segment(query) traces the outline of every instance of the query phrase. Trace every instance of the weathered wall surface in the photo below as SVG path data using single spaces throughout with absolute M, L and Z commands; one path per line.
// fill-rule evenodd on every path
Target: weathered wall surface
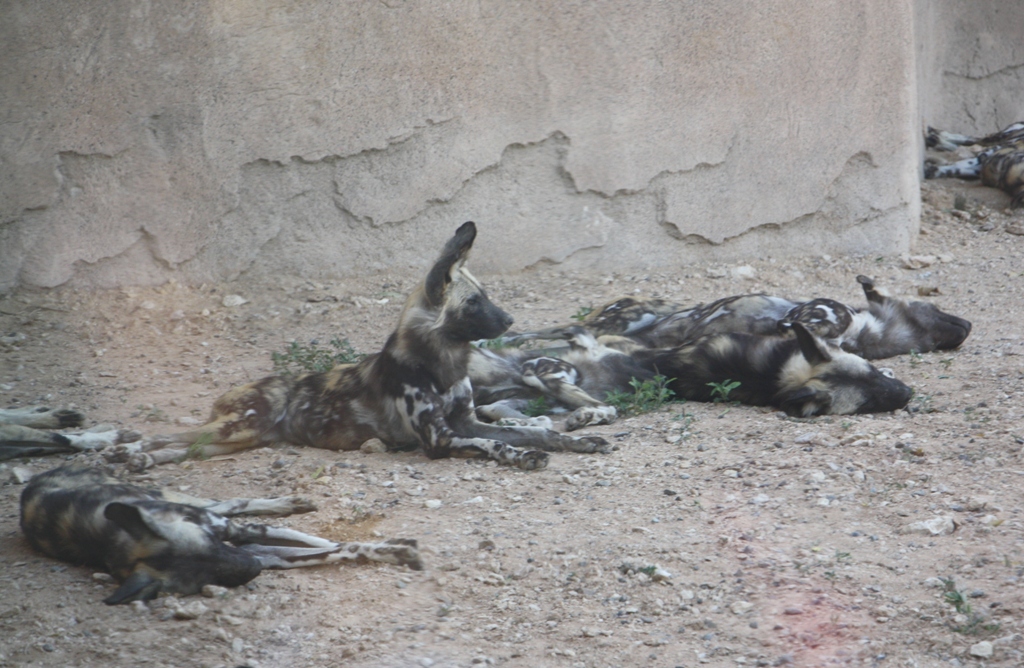
M 955 132 L 974 135 L 991 133 L 1024 118 L 1024 0 L 917 0 L 915 5 L 920 99 L 920 111 L 924 124 Z
M 907 248 L 918 224 L 914 6 L 880 0 L 819 0 L 810 12 L 802 0 L 689 3 L 466 0 L 447 2 L 235 2 L 223 0 L 166 3 L 108 0 L 25 2 L 0 4 L 0 290 L 20 284 L 53 286 L 69 281 L 93 285 L 231 279 L 245 272 L 282 272 L 321 277 L 425 264 L 460 222 L 475 219 L 481 228 L 473 266 L 480 272 L 517 270 L 544 261 L 573 267 L 682 268 L 689 261 L 814 252 L 896 252 Z

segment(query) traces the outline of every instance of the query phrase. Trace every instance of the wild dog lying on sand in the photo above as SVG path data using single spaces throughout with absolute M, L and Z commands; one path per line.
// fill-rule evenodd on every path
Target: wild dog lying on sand
M 588 314 L 581 324 L 599 336 L 609 334 L 628 336 L 649 347 L 669 347 L 681 345 L 706 335 L 732 332 L 765 335 L 783 333 L 790 323 L 799 322 L 827 342 L 868 359 L 880 359 L 911 352 L 924 352 L 956 348 L 966 339 L 972 329 L 969 321 L 946 313 L 929 303 L 918 301 L 905 301 L 888 296 L 877 289 L 872 279 L 865 276 L 857 276 L 868 300 L 868 309 L 858 310 L 836 301 L 821 298 L 802 303 L 766 295 L 743 295 L 724 298 L 711 303 L 690 308 L 678 307 L 661 300 L 646 300 L 628 297 L 614 301 Z M 510 339 L 559 338 L 575 324 L 506 337 Z
M 79 412 L 68 409 L 52 409 L 45 407 L 30 407 L 18 409 L 0 409 L 0 461 L 20 457 L 28 457 L 98 449 L 114 444 L 131 442 L 142 437 L 137 432 L 112 428 L 74 433 L 62 434 L 47 430 L 80 427 L 85 417 Z
M 648 380 L 656 374 L 640 365 L 627 353 L 600 343 L 592 334 L 581 326 L 570 326 L 562 332 L 570 347 L 556 352 L 507 348 L 496 350 L 481 348 L 475 349 L 470 359 L 469 369 L 478 416 L 493 421 L 510 418 L 522 420 L 527 417 L 521 412 L 532 399 L 543 397 L 554 407 L 568 408 L 571 412 L 566 422 L 566 429 L 572 431 L 588 425 L 609 423 L 617 417 L 617 409 L 604 403 L 603 399 L 610 390 L 628 389 L 631 379 Z
M 334 450 L 353 450 L 374 436 L 393 449 L 422 448 L 428 457 L 486 457 L 527 470 L 546 467 L 549 451 L 608 452 L 613 448 L 602 438 L 594 436 L 574 438 L 540 427 L 506 427 L 482 423 L 476 417 L 468 369 L 474 340 L 498 338 L 512 324 L 513 318 L 490 301 L 479 282 L 463 266 L 477 233 L 474 223 L 468 221 L 457 230 L 419 288 L 407 300 L 396 331 L 388 338 L 383 350 L 355 364 L 338 366 L 325 373 L 311 373 L 292 378 L 273 376 L 233 389 L 216 400 L 208 423 L 185 433 L 152 437 L 128 463 L 135 469 L 184 457 L 189 452 L 206 458 L 281 441 Z
M 971 146 L 986 147 L 975 156 L 946 165 L 940 165 L 931 160 L 926 161 L 924 173 L 925 178 L 953 177 L 965 179 L 980 179 L 983 185 L 998 188 L 1011 195 L 1011 208 L 1024 207 L 1024 122 L 1017 122 L 997 133 L 979 138 L 965 136 L 938 130 L 928 127 L 926 133 L 926 146 L 943 151 L 953 151 L 959 146 Z
M 238 524 L 227 518 L 246 515 L 282 516 L 316 510 L 310 502 L 296 497 L 269 499 L 236 499 L 220 502 L 192 497 L 165 490 L 151 490 L 120 482 L 96 469 L 66 465 L 34 476 L 21 495 L 21 528 L 32 547 L 43 554 L 73 564 L 81 564 L 109 572 L 121 585 L 104 603 L 115 604 L 155 598 L 160 593 L 188 595 L 199 592 L 206 583 L 234 588 L 251 580 L 265 568 L 282 569 L 361 560 L 379 561 L 423 569 L 415 541 L 399 539 L 374 543 L 338 543 L 289 529 L 257 524 Z
M 712 384 L 739 382 L 728 396 L 745 404 L 776 406 L 792 416 L 806 417 L 825 414 L 849 414 L 893 411 L 904 407 L 912 396 L 911 388 L 881 371 L 859 356 L 829 346 L 809 332 L 802 323 L 792 323 L 793 337 L 765 336 L 743 333 L 716 334 L 702 337 L 691 343 L 674 348 L 660 349 L 638 348 L 631 353 L 638 362 L 670 380 L 668 386 L 680 398 L 699 401 L 711 401 L 715 398 Z

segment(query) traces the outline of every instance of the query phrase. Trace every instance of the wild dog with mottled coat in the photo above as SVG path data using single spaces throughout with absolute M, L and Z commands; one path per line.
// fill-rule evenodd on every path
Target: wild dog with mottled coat
M 856 309 L 834 300 L 822 298 L 801 302 L 768 295 L 742 295 L 723 298 L 707 304 L 689 308 L 674 305 L 659 299 L 649 300 L 627 297 L 612 302 L 586 316 L 581 324 L 599 336 L 611 334 L 630 337 L 649 347 L 667 347 L 678 346 L 704 336 L 733 332 L 766 335 L 784 333 L 791 323 L 800 322 L 812 332 L 829 343 L 868 359 L 881 359 L 915 351 L 919 353 L 957 348 L 971 332 L 971 322 L 947 313 L 926 302 L 901 300 L 887 295 L 876 287 L 873 280 L 865 276 L 857 276 L 869 303 L 866 309 Z M 507 338 L 560 338 L 574 324 Z
M 829 346 L 809 332 L 801 323 L 792 323 L 793 337 L 765 336 L 742 333 L 716 334 L 702 337 L 687 345 L 664 349 L 637 348 L 631 353 L 638 362 L 670 380 L 667 385 L 680 398 L 698 401 L 714 401 L 714 386 L 728 382 L 739 383 L 728 395 L 728 399 L 755 406 L 772 405 L 793 416 L 808 417 L 815 415 L 885 412 L 904 408 L 911 398 L 911 388 L 881 371 L 859 356 Z
M 233 389 L 216 400 L 208 423 L 185 433 L 153 437 L 128 462 L 134 469 L 183 457 L 188 453 L 208 457 L 281 441 L 333 450 L 354 450 L 370 438 L 378 438 L 391 449 L 422 449 L 428 457 L 485 457 L 524 469 L 538 469 L 548 465 L 548 451 L 607 452 L 613 448 L 599 436 L 574 438 L 541 427 L 511 427 L 481 423 L 476 417 L 468 369 L 474 340 L 498 338 L 512 324 L 513 318 L 490 301 L 481 285 L 463 265 L 476 237 L 476 226 L 471 221 L 458 228 L 423 282 L 407 300 L 398 325 L 381 351 L 355 364 L 338 366 L 326 373 L 311 373 L 292 378 L 273 376 Z
M 926 178 L 952 177 L 966 179 L 980 179 L 983 185 L 998 188 L 1011 195 L 1011 208 L 1024 207 L 1024 122 L 1017 122 L 994 134 L 978 138 L 941 131 L 928 127 L 926 133 L 926 146 L 942 151 L 952 151 L 961 146 L 973 146 L 984 147 L 974 157 L 963 159 L 947 165 L 940 165 L 931 160 L 926 161 L 924 173 Z
M 565 423 L 566 429 L 570 431 L 589 425 L 611 423 L 617 416 L 616 409 L 602 401 L 609 391 L 628 389 L 633 378 L 644 382 L 656 374 L 638 364 L 628 353 L 600 342 L 585 328 L 577 325 L 566 328 L 560 332 L 569 345 L 563 350 L 528 350 L 509 348 L 495 350 L 480 348 L 474 350 L 470 360 L 469 370 L 479 417 L 494 421 L 505 419 L 525 420 L 527 416 L 522 412 L 531 400 L 542 397 L 554 408 L 564 408 L 571 411 Z
M 297 497 L 269 499 L 234 499 L 220 502 L 126 484 L 92 467 L 64 466 L 34 476 L 21 495 L 21 527 L 32 548 L 58 560 L 108 571 L 121 585 L 103 601 L 109 605 L 151 599 L 162 593 L 186 595 L 197 593 L 207 584 L 232 587 L 247 583 L 265 568 L 282 569 L 355 561 L 378 561 L 423 569 L 415 540 L 398 539 L 373 543 L 338 543 L 290 529 L 253 523 L 239 524 L 229 517 L 261 515 L 282 516 L 316 510 L 310 502 Z

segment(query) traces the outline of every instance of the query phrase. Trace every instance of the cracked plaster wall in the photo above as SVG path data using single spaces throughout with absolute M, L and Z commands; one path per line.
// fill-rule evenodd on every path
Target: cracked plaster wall
M 362 3 L 81 0 L 74 2 L 0 4 L 0 288 L 18 286 L 101 285 L 230 279 L 249 272 L 286 272 L 323 278 L 427 264 L 458 223 L 473 218 L 482 228 L 472 263 L 478 272 L 513 271 L 548 261 L 576 268 L 680 268 L 689 262 L 814 252 L 899 252 L 908 248 L 918 223 L 914 7 L 880 0 L 820 0 L 810 12 L 802 0 L 697 3 L 467 0 L 438 3 L 398 0 Z
M 959 133 L 979 135 L 992 133 L 1016 121 L 1024 120 L 1024 0 L 916 0 L 915 12 L 920 108 L 924 124 Z

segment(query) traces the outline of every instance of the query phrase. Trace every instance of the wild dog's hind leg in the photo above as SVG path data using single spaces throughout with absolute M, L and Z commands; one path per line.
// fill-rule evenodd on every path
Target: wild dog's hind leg
M 611 423 L 617 416 L 616 409 L 594 398 L 577 385 L 579 373 L 575 366 L 563 360 L 546 357 L 527 360 L 522 366 L 522 379 L 524 384 L 537 390 L 550 397 L 559 403 L 574 409 L 566 422 L 566 429 L 572 431 L 590 425 Z
M 417 548 L 417 541 L 410 539 L 393 539 L 375 543 L 344 542 L 329 548 L 308 548 L 251 544 L 243 545 L 243 549 L 257 557 L 264 568 L 275 569 L 285 569 L 323 565 L 348 561 L 374 561 L 408 566 L 412 570 L 423 570 L 423 564 Z
M 228 391 L 215 401 L 209 422 L 195 429 L 181 433 L 154 436 L 144 442 L 128 459 L 129 469 L 141 470 L 157 464 L 180 460 L 190 456 L 203 459 L 228 454 L 258 446 L 273 439 L 279 422 L 284 418 L 290 382 L 284 378 L 273 376 Z

